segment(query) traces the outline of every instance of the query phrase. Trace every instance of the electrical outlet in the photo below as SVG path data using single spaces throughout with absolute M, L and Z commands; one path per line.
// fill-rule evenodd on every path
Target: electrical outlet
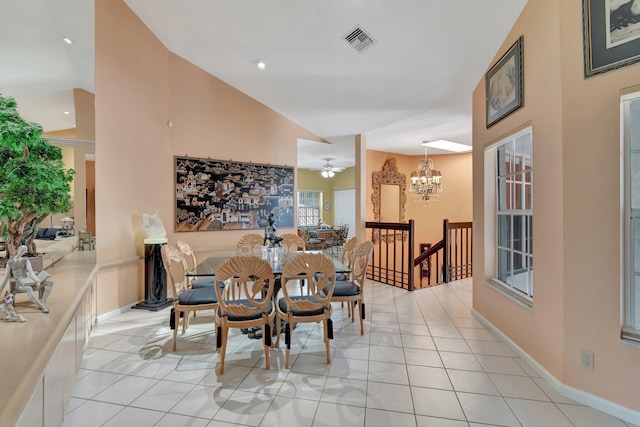
M 581 351 L 581 366 L 584 368 L 593 370 L 594 368 L 594 353 L 590 351 L 582 350 Z

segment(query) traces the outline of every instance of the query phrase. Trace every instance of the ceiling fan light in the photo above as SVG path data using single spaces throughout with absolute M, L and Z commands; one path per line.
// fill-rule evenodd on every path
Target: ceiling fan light
M 335 173 L 331 170 L 328 171 L 328 175 L 330 178 L 334 177 Z
M 327 178 L 329 177 L 328 172 L 329 171 L 323 170 L 321 173 L 322 177 Z

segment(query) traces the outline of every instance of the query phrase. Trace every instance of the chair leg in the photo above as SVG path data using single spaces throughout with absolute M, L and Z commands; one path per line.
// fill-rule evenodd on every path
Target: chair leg
M 324 324 L 324 333 L 325 337 L 324 338 L 326 350 L 326 354 L 327 358 L 326 359 L 328 365 L 331 361 L 330 352 L 330 348 L 329 331 L 329 327 L 328 320 L 326 317 L 323 322 Z
M 289 366 L 290 350 L 291 344 L 292 324 L 288 322 L 287 322 L 285 326 L 285 347 L 286 345 L 285 354 L 285 368 L 289 370 Z
M 361 299 L 359 302 L 360 309 L 359 312 L 360 316 L 361 336 L 364 334 L 364 323 L 363 323 L 365 316 L 365 306 L 363 301 Z
M 263 344 L 265 355 L 265 369 L 270 369 L 270 354 L 269 352 L 270 346 L 267 345 L 267 334 L 271 334 L 270 328 L 265 328 L 265 324 L 262 325 Z
M 274 344 L 274 347 L 278 348 L 279 346 L 280 337 L 281 331 L 281 319 L 277 316 L 275 317 L 276 327 L 276 340 Z
M 219 373 L 220 375 L 224 374 L 224 366 L 226 351 L 227 342 L 228 334 L 228 328 L 226 325 L 221 327 L 222 344 L 220 350 L 220 368 Z
M 177 335 L 180 317 L 180 311 L 176 310 L 174 312 L 174 324 L 175 326 L 173 330 L 173 351 L 176 351 Z

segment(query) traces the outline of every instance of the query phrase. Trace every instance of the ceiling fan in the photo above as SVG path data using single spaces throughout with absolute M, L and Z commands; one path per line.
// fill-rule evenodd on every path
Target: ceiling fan
M 317 170 L 321 171 L 321 175 L 325 178 L 330 178 L 334 176 L 336 172 L 341 172 L 345 169 L 344 168 L 338 167 L 334 167 L 330 162 L 333 158 L 323 158 L 326 162 L 321 168 L 315 169 L 311 169 L 313 170 Z

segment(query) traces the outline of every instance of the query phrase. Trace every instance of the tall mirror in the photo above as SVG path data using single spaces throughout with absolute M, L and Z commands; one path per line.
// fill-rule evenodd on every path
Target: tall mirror
M 373 186 L 372 200 L 374 209 L 374 220 L 382 222 L 404 222 L 405 218 L 406 192 L 406 175 L 398 172 L 395 158 L 391 158 L 386 160 L 381 171 L 373 172 L 372 178 Z

